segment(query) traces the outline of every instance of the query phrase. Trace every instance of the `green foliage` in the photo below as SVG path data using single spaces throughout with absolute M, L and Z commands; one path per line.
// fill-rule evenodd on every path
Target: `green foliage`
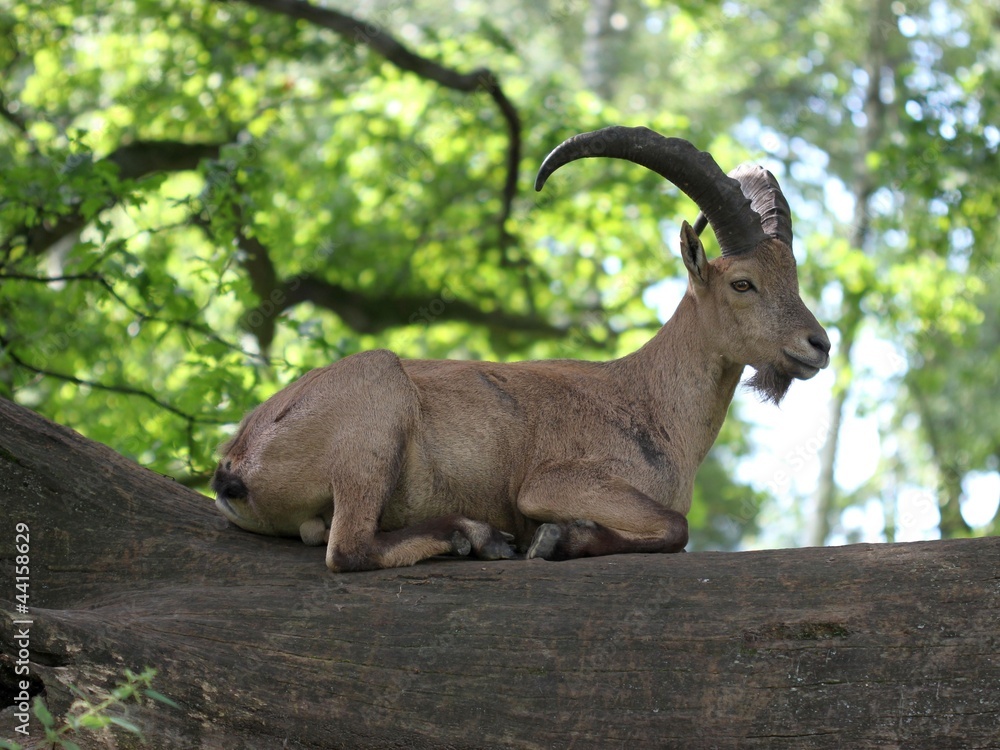
M 83 730 L 98 732 L 109 727 L 116 727 L 141 738 L 142 733 L 140 728 L 120 713 L 129 702 L 155 701 L 176 709 L 180 708 L 174 701 L 149 687 L 156 675 L 156 669 L 146 668 L 140 674 L 125 669 L 125 680 L 121 682 L 103 699 L 95 704 L 78 690 L 70 687 L 77 696 L 63 722 L 59 724 L 40 697 L 36 696 L 32 706 L 32 712 L 43 728 L 46 747 L 64 750 L 81 750 L 69 737 Z M 9 750 L 23 750 L 21 745 L 12 741 L 0 740 L 0 747 Z
M 6 93 L 30 127 L 28 137 L 6 133 L 13 155 L 0 165 L 2 225 L 6 238 L 0 330 L 8 357 L 4 392 L 156 469 L 177 476 L 206 477 L 215 447 L 247 409 L 307 369 L 364 348 L 387 345 L 404 355 L 497 358 L 564 356 L 609 357 L 625 351 L 614 344 L 623 327 L 656 325 L 640 298 L 643 289 L 678 267 L 662 250 L 658 218 L 678 204 L 676 197 L 659 195 L 656 177 L 616 168 L 586 171 L 572 189 L 555 180 L 541 202 L 522 194 L 504 230 L 514 239 L 502 247 L 498 214 L 508 140 L 489 97 L 453 92 L 382 63 L 363 47 L 354 47 L 302 23 L 292 32 L 284 19 L 243 5 L 209 6 L 179 2 L 163 7 L 138 3 L 139 25 L 116 4 L 84 3 L 70 10 L 35 4 L 30 25 L 20 8 L 11 11 L 23 85 Z M 522 172 L 533 173 L 545 150 L 574 130 L 598 127 L 619 115 L 592 97 L 566 90 L 549 77 L 536 88 L 509 43 L 488 27 L 486 35 L 417 44 L 417 50 L 467 69 L 487 59 L 523 111 L 553 110 L 544 124 L 526 131 Z M 309 304 L 280 311 L 271 349 L 263 353 L 245 332 L 256 311 L 269 319 L 268 297 L 250 281 L 234 246 L 242 232 L 269 248 L 280 278 L 312 275 L 393 307 L 393 297 L 418 301 L 411 309 L 389 310 L 390 325 L 372 331 Z M 124 181 L 106 157 L 123 143 L 161 139 L 223 143 L 217 157 L 203 160 L 198 173 L 178 170 Z M 468 324 L 448 309 L 452 297 L 489 314 L 500 311 L 568 331 L 574 344 Z M 32 252 L 30 231 L 69 216 L 87 225 L 76 241 L 42 255 Z M 408 17 L 395 6 L 378 18 L 404 28 Z M 50 38 L 34 34 L 35 24 L 63 30 Z M 604 266 L 612 257 L 622 272 L 608 273 Z
M 748 433 L 735 414 L 724 425 L 716 445 L 700 468 L 697 476 L 692 505 L 687 519 L 691 530 L 688 550 L 695 551 L 706 549 L 721 550 L 738 549 L 743 541 L 756 536 L 760 530 L 759 517 L 762 506 L 771 499 L 767 492 L 738 483 L 733 480 L 740 458 L 750 452 Z

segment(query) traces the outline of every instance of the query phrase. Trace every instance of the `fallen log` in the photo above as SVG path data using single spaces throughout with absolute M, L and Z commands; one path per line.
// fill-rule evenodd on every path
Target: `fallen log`
M 19 689 L 17 634 L 29 629 L 29 687 L 58 715 L 68 710 L 76 690 L 106 692 L 126 669 L 157 668 L 154 687 L 178 703 L 180 710 L 153 702 L 129 710 L 148 748 L 661 748 L 1000 748 L 1000 539 L 675 555 L 630 555 L 565 562 L 436 560 L 405 569 L 333 576 L 324 568 L 324 549 L 245 533 L 227 523 L 205 498 L 19 406 L 0 399 L 0 609 L 0 706 L 12 705 Z M 23 524 L 30 532 L 30 602 L 27 613 L 17 612 L 15 524 Z M 73 736 L 81 747 L 139 747 L 123 732 Z M 0 714 L 0 737 L 24 742 L 9 707 Z

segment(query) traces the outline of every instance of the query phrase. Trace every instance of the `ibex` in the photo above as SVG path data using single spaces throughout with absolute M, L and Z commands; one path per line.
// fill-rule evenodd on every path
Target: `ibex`
M 327 542 L 326 565 L 335 572 L 405 566 L 441 554 L 474 555 L 489 560 L 515 557 L 515 548 L 530 558 L 561 559 L 632 552 L 677 552 L 685 549 L 694 474 L 716 438 L 745 366 L 757 370 L 749 385 L 777 404 L 794 379 L 809 379 L 829 363 L 830 339 L 799 296 L 789 208 L 774 177 L 760 166 L 740 166 L 727 177 L 712 158 L 683 139 L 665 137 L 648 129 L 615 126 L 571 137 L 552 151 L 541 166 L 535 186 L 538 191 L 555 169 L 577 159 L 598 156 L 624 159 L 651 169 L 681 188 L 702 210 L 693 226 L 683 222 L 679 246 L 690 281 L 674 315 L 644 347 L 620 359 L 603 362 L 560 360 L 505 363 L 443 360 L 403 360 L 386 350 L 359 353 L 306 374 L 251 412 L 225 447 L 213 481 L 218 509 L 239 527 L 262 534 L 300 536 L 308 545 Z M 723 255 L 708 263 L 699 235 L 707 222 L 713 228 Z

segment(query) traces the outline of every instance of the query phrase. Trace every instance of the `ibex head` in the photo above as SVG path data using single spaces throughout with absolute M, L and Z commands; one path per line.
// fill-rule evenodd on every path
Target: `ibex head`
M 830 341 L 825 331 L 800 298 L 792 242 L 791 219 L 788 204 L 771 172 L 759 166 L 742 165 L 726 176 L 709 153 L 699 151 L 684 139 L 665 137 L 647 128 L 615 126 L 571 137 L 551 152 L 540 168 L 535 186 L 538 191 L 557 168 L 579 158 L 602 157 L 625 159 L 655 171 L 687 194 L 701 210 L 693 228 L 684 221 L 681 232 L 681 255 L 689 274 L 689 294 L 695 301 L 707 335 L 718 339 L 707 343 L 737 364 L 752 366 L 757 372 L 748 384 L 775 404 L 783 398 L 793 379 L 809 379 L 829 363 Z M 723 256 L 708 263 L 699 235 L 707 223 L 712 226 Z

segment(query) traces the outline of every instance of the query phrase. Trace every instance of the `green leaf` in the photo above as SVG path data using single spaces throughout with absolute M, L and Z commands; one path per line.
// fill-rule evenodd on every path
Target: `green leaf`
M 94 730 L 103 728 L 109 724 L 109 717 L 99 713 L 89 713 L 78 717 L 75 722 L 79 727 Z
M 123 718 L 115 716 L 110 716 L 109 719 L 111 723 L 120 727 L 134 734 L 141 734 L 141 729 L 133 723 Z
M 43 701 L 40 696 L 36 696 L 33 703 L 33 712 L 44 727 L 49 728 L 54 726 L 55 722 L 54 718 Z
M 93 217 L 106 206 L 107 200 L 102 196 L 93 196 L 85 199 L 81 205 L 81 211 L 83 215 L 89 219 Z
M 155 690 L 151 689 L 146 689 L 144 692 L 146 696 L 154 700 L 165 704 L 169 706 L 180 710 L 181 706 L 171 699 Z

